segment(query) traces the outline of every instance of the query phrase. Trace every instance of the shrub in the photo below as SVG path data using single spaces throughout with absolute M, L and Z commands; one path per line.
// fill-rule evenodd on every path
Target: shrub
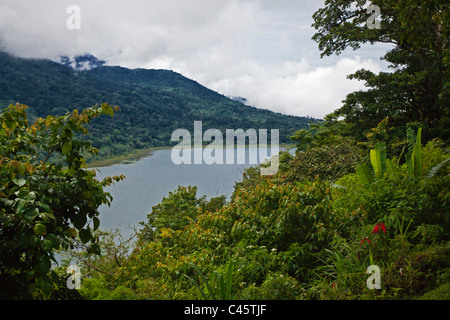
M 304 151 L 297 152 L 294 158 L 290 163 L 287 178 L 288 181 L 302 181 L 306 180 L 313 181 L 317 176 L 323 180 L 335 181 L 346 174 L 353 173 L 357 164 L 361 161 L 362 157 L 361 152 L 356 146 L 348 142 L 342 142 L 342 143 L 317 147 L 312 147 L 308 148 Z

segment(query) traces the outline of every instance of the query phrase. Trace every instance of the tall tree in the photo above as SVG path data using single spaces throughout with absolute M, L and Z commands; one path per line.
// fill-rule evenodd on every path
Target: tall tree
M 313 38 L 318 44 L 322 57 L 334 54 L 338 55 L 348 48 L 358 49 L 363 44 L 389 43 L 394 47 L 381 58 L 389 62 L 393 71 L 376 73 L 362 69 L 348 77 L 365 81 L 368 90 L 350 93 L 346 98 L 342 107 L 337 110 L 328 118 L 334 120 L 342 117 L 351 125 L 353 134 L 361 137 L 385 118 L 389 118 L 389 125 L 400 128 L 403 135 L 406 124 L 418 123 L 425 128 L 424 133 L 428 134 L 428 138 L 439 137 L 448 140 L 450 133 L 449 106 L 450 88 L 450 51 L 448 42 L 450 20 L 448 8 L 449 0 L 373 0 L 371 6 L 364 0 L 325 0 L 325 6 L 314 13 L 314 27 L 317 31 Z

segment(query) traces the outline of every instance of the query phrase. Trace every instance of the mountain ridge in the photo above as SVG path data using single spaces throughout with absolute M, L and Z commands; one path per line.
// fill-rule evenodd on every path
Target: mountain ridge
M 27 59 L 15 57 L 7 53 L 0 52 L 0 105 L 2 109 L 13 103 L 19 102 L 29 106 L 30 118 L 44 117 L 50 114 L 60 115 L 75 109 L 81 109 L 105 102 L 122 108 L 113 118 L 96 118 L 89 127 L 89 138 L 95 147 L 100 149 L 100 156 L 121 155 L 136 149 L 172 146 L 171 133 L 178 128 L 183 128 L 192 132 L 194 121 L 202 121 L 204 129 L 215 128 L 223 132 L 227 129 L 280 129 L 280 143 L 290 142 L 289 136 L 299 129 L 307 128 L 311 118 L 285 115 L 268 110 L 256 108 L 231 99 L 204 86 L 197 82 L 171 70 L 141 69 L 130 69 L 118 66 L 99 66 L 89 70 L 75 70 L 47 59 Z

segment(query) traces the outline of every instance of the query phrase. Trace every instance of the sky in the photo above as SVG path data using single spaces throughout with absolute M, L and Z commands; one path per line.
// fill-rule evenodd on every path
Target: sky
M 20 57 L 53 59 L 62 55 L 71 56 L 88 53 L 107 61 L 107 65 L 118 65 L 129 68 L 168 69 L 178 72 L 221 94 L 246 98 L 249 105 L 291 115 L 322 118 L 342 105 L 342 101 L 348 93 L 358 90 L 364 90 L 364 83 L 347 79 L 347 75 L 363 68 L 378 72 L 387 69 L 387 64 L 379 59 L 390 47 L 367 45 L 356 51 L 349 49 L 341 55 L 321 58 L 318 46 L 311 38 L 314 32 L 312 14 L 324 5 L 324 0 L 69 0 L 0 0 L 0 50 L 12 53 Z

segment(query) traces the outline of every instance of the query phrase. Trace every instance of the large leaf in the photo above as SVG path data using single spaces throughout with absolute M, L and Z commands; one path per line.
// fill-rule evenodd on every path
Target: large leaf
M 70 142 L 63 143 L 65 144 L 62 146 L 62 153 L 66 155 L 72 150 L 72 142 L 68 141 Z
M 46 226 L 40 223 L 39 223 L 34 226 L 33 230 L 35 233 L 36 234 L 42 236 L 46 234 L 47 234 L 47 230 Z
M 90 229 L 83 229 L 79 231 L 79 236 L 81 241 L 85 244 L 91 240 L 91 238 L 92 238 Z
M 99 221 L 98 217 L 94 217 L 93 220 L 93 228 L 95 232 L 99 227 L 100 225 L 100 219 Z
M 356 168 L 356 172 L 361 183 L 364 185 L 372 184 L 374 182 L 374 178 L 371 171 L 366 163 L 363 163 Z
M 26 180 L 22 178 L 18 179 L 14 179 L 13 182 L 19 187 L 21 187 L 25 185 L 26 184 Z
M 419 127 L 417 134 L 417 135 L 414 146 L 411 159 L 412 161 L 412 173 L 414 177 L 418 178 L 422 176 L 422 154 L 421 137 L 421 133 L 422 129 L 420 128 Z
M 375 149 L 370 150 L 370 161 L 374 170 L 376 179 L 380 181 L 383 177 L 384 173 L 386 170 L 386 148 L 385 143 L 379 142 L 375 145 Z
M 87 219 L 86 215 L 82 213 L 77 213 L 72 220 L 73 224 L 75 227 L 75 228 L 79 230 L 83 228 L 87 221 Z

